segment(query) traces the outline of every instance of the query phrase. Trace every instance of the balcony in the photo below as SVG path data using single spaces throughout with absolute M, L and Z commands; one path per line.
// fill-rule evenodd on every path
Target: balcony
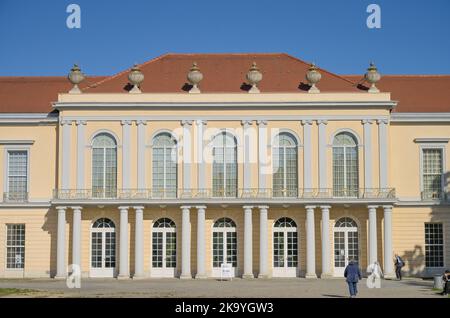
M 27 192 L 4 192 L 3 195 L 3 202 L 10 203 L 19 203 L 28 202 L 28 198 L 29 196 Z
M 421 197 L 422 201 L 444 201 L 449 199 L 447 194 L 442 191 L 422 191 L 421 193 Z
M 64 190 L 58 189 L 54 190 L 53 201 L 99 201 L 106 202 L 122 201 L 159 202 L 163 201 L 177 203 L 175 202 L 197 201 L 212 201 L 216 200 L 225 201 L 239 201 L 246 202 L 250 201 L 265 202 L 282 202 L 286 201 L 293 202 L 320 201 L 338 201 L 342 202 L 349 201 L 396 201 L 395 188 L 349 189 L 334 189 L 330 188 L 324 189 L 294 189 L 276 190 L 269 188 L 250 188 L 248 189 L 220 190 L 214 189 L 179 189 L 175 190 L 153 189 L 117 189 L 104 191 L 100 190 L 84 189 L 68 189 Z

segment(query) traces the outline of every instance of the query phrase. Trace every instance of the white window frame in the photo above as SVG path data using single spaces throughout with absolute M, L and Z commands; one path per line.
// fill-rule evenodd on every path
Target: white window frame
M 282 131 L 274 137 L 272 151 L 272 164 L 275 162 L 274 159 L 276 153 L 279 161 L 279 154 L 281 150 L 283 153 L 283 159 L 282 166 L 284 167 L 283 174 L 283 187 L 281 190 L 285 194 L 282 196 L 294 197 L 298 195 L 299 173 L 299 143 L 298 139 L 296 135 L 289 131 Z M 288 178 L 287 168 L 286 148 L 295 149 L 296 153 L 296 158 L 295 162 L 296 162 L 295 184 L 297 193 L 294 195 L 287 195 L 287 176 Z M 294 146 L 280 146 L 279 141 L 279 137 L 284 134 L 285 134 L 292 138 L 294 142 Z M 275 173 L 272 171 L 272 185 L 273 191 L 275 191 L 274 178 Z M 279 167 L 281 167 L 281 162 L 279 162 Z
M 16 272 L 22 272 L 25 270 L 26 250 L 26 223 L 6 223 L 5 226 L 5 244 L 4 248 L 5 254 L 4 258 L 5 262 L 4 265 L 5 271 Z M 7 251 L 9 246 L 8 243 L 8 226 L 10 225 L 23 225 L 24 227 L 24 246 L 23 244 L 24 252 L 24 261 L 23 268 L 8 268 L 8 253 Z
M 333 196 L 335 196 L 334 191 L 335 191 L 334 180 L 334 148 L 344 148 L 344 166 L 343 164 L 344 174 L 343 184 L 345 190 L 348 190 L 347 179 L 347 160 L 346 156 L 348 148 L 354 148 L 357 150 L 356 155 L 357 165 L 356 163 L 357 170 L 356 168 L 357 178 L 357 186 L 356 191 L 359 192 L 360 184 L 360 175 L 361 177 L 360 164 L 361 164 L 359 156 L 360 156 L 360 149 L 363 145 L 360 142 L 359 137 L 356 133 L 349 129 L 340 129 L 334 133 L 332 137 L 330 146 L 332 151 L 331 155 L 332 185 Z M 342 133 L 346 133 L 352 136 L 356 142 L 356 146 L 347 146 L 335 145 L 334 143 L 335 137 Z M 341 197 L 348 197 L 352 198 L 355 196 L 347 195 Z
M 443 266 L 441 267 L 432 267 L 426 266 L 426 248 L 424 251 L 424 264 L 426 269 L 430 269 L 431 270 L 436 269 L 440 269 L 445 268 L 446 264 L 446 240 L 445 223 L 443 222 L 437 221 L 433 221 L 435 222 L 424 222 L 424 247 L 426 246 L 425 237 L 425 228 L 426 224 L 441 224 L 442 228 L 442 235 L 443 241 L 442 245 L 443 249 Z
M 155 189 L 155 182 L 153 170 L 155 161 L 154 159 L 155 153 L 155 149 L 162 149 L 163 151 L 163 191 L 167 190 L 167 166 L 166 153 L 168 150 L 172 154 L 173 150 L 175 153 L 175 186 L 174 190 L 176 196 L 178 187 L 178 174 L 179 176 L 178 169 L 179 168 L 178 161 L 178 141 L 171 132 L 167 131 L 160 131 L 152 136 L 152 143 L 150 146 L 152 149 L 151 159 L 152 171 L 152 189 L 158 193 L 159 193 L 160 189 Z M 174 143 L 174 145 L 169 147 L 170 146 L 159 146 L 155 145 L 155 139 L 162 134 L 166 134 L 170 135 L 171 139 Z
M 25 151 L 27 154 L 27 189 L 26 189 L 28 196 L 28 200 L 29 198 L 30 186 L 30 152 L 30 146 L 25 146 L 16 145 L 12 146 L 5 146 L 4 151 L 4 176 L 3 181 L 4 187 L 3 192 L 8 194 L 9 190 L 9 152 L 16 151 Z
M 422 196 L 423 190 L 424 192 L 423 175 L 424 170 L 423 163 L 424 160 L 423 157 L 424 150 L 429 149 L 440 149 L 442 152 L 442 162 L 441 185 L 441 190 L 443 195 L 445 196 L 446 192 L 445 185 L 444 174 L 446 170 L 446 165 L 445 167 L 446 159 L 446 144 L 444 143 L 435 143 L 431 144 L 430 143 L 426 144 L 422 144 L 419 146 L 420 156 L 420 175 L 419 179 L 420 185 L 420 200 L 423 200 Z M 442 201 L 445 200 L 444 196 L 443 198 L 439 199 Z M 447 200 L 449 199 L 448 197 Z
M 106 153 L 105 149 L 116 149 L 116 160 L 115 164 L 116 172 L 115 176 L 116 178 L 115 187 L 116 195 L 118 190 L 119 164 L 118 166 L 119 160 L 119 146 L 117 137 L 109 131 L 105 130 L 102 130 L 95 133 L 92 138 L 90 146 L 91 150 L 91 154 L 90 158 L 91 164 L 91 177 L 90 175 L 91 183 L 91 189 L 95 188 L 94 187 L 94 164 L 93 159 L 94 153 L 94 149 L 103 149 L 103 177 L 102 192 L 103 190 L 102 196 L 97 198 L 108 198 L 106 195 Z M 95 138 L 103 134 L 108 135 L 113 139 L 115 143 L 115 147 L 95 147 L 94 144 Z
M 214 192 L 215 191 L 214 186 L 214 165 L 216 156 L 215 149 L 223 149 L 222 157 L 223 161 L 223 190 L 222 188 L 223 193 L 222 196 L 217 196 L 220 197 L 232 198 L 237 196 L 239 191 L 239 147 L 238 138 L 233 134 L 226 130 L 222 130 L 218 132 L 220 133 L 215 134 L 211 141 L 212 158 L 211 171 L 211 180 L 212 196 L 215 197 Z M 228 173 L 226 165 L 226 149 L 235 149 L 235 158 L 236 172 L 235 170 L 236 176 L 236 184 L 235 186 L 236 196 L 227 196 L 227 181 Z M 230 146 L 224 145 L 220 147 L 215 146 L 216 138 L 222 138 L 223 135 L 227 135 L 234 140 L 234 146 Z

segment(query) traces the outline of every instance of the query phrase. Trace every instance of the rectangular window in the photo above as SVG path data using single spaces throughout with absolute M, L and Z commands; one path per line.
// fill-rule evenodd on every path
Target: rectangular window
M 430 148 L 428 149 L 423 149 L 422 158 L 422 183 L 423 187 L 422 198 L 425 199 L 440 199 L 442 194 L 442 185 L 443 163 L 443 150 L 439 148 Z
M 443 227 L 442 223 L 425 223 L 425 261 L 426 267 L 444 267 L 444 257 L 443 234 Z
M 7 224 L 7 237 L 6 244 L 7 252 L 6 250 L 7 258 L 6 262 L 7 264 L 7 269 L 23 269 L 25 260 L 25 224 Z
M 7 185 L 8 187 L 6 199 L 9 201 L 27 201 L 28 183 L 28 152 L 25 150 L 12 150 L 8 152 L 8 160 Z

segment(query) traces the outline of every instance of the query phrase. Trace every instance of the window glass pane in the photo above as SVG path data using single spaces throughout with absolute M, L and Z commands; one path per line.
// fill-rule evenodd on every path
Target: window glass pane
M 25 224 L 7 224 L 6 256 L 7 268 L 10 269 L 23 269 L 25 261 Z
M 426 267 L 444 267 L 444 257 L 443 234 L 443 228 L 442 223 L 425 223 L 425 263 Z
M 341 133 L 335 136 L 333 144 L 333 196 L 347 196 L 354 197 L 358 195 L 359 180 L 358 157 L 358 150 L 356 138 L 349 133 Z
M 28 172 L 28 151 L 8 151 L 8 200 L 25 200 L 27 192 Z
M 442 149 L 436 149 L 432 148 L 430 149 L 423 149 L 423 155 L 422 162 L 423 168 L 422 172 L 423 190 L 426 196 L 431 198 L 435 197 L 439 197 L 442 190 L 442 176 L 443 170 L 442 153 Z
M 94 137 L 92 155 L 92 189 L 94 197 L 115 197 L 117 192 L 117 150 L 116 143 L 113 137 L 106 133 L 102 133 Z
M 237 196 L 237 147 L 235 138 L 224 132 L 215 137 L 213 144 L 213 148 L 212 152 L 213 156 L 213 195 L 218 196 L 233 197 Z

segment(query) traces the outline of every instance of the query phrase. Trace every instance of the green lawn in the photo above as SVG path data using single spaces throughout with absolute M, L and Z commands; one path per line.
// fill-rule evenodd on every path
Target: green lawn
M 0 288 L 0 297 L 7 296 L 18 295 L 22 295 L 31 293 L 38 292 L 37 290 L 27 289 L 8 288 Z

